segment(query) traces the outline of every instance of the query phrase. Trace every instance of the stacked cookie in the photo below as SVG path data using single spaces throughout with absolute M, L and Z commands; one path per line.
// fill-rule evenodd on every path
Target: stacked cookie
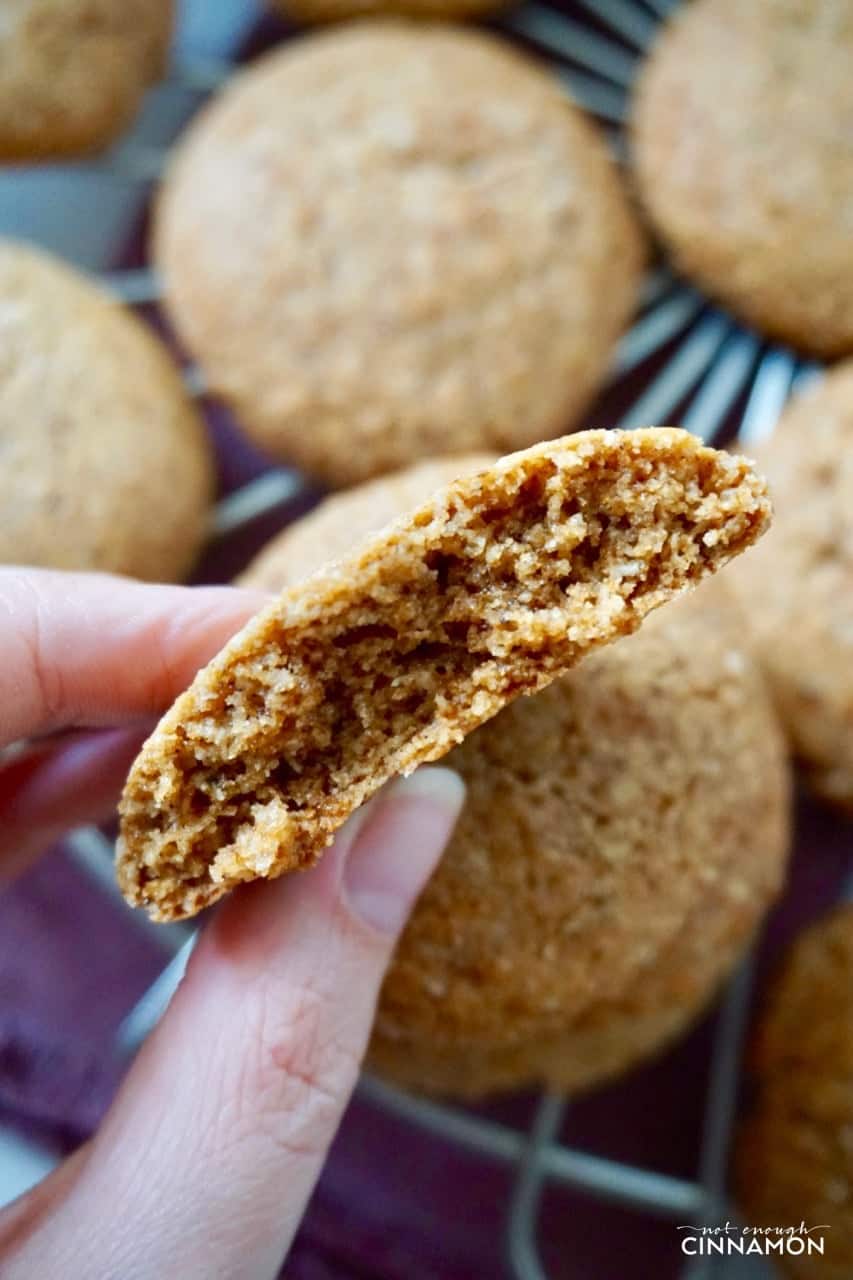
M 652 618 L 637 636 L 601 651 L 538 697 L 514 703 L 446 759 L 467 782 L 467 803 L 440 868 L 426 889 L 403 936 L 383 989 L 369 1057 L 376 1070 L 409 1088 L 467 1096 L 543 1082 L 570 1094 L 602 1082 L 662 1050 L 696 1020 L 738 961 L 783 883 L 788 844 L 788 777 L 784 746 L 756 669 L 740 643 L 736 617 L 705 587 Z
M 370 1052 L 371 1064 L 384 1075 L 421 1090 L 470 1096 L 544 1080 L 571 1092 L 597 1083 L 659 1049 L 696 1017 L 736 961 L 781 883 L 788 845 L 788 777 L 780 735 L 753 662 L 741 646 L 735 614 L 724 593 L 705 586 L 694 597 L 666 608 L 631 639 L 604 649 L 533 698 L 515 701 L 445 758 L 467 781 L 466 807 L 438 871 L 421 897 L 385 983 Z M 244 583 L 276 590 L 298 582 L 391 516 L 401 513 L 462 464 L 449 461 L 404 472 L 328 500 L 303 521 L 284 531 L 244 574 Z M 465 459 L 465 469 L 482 465 L 482 459 Z

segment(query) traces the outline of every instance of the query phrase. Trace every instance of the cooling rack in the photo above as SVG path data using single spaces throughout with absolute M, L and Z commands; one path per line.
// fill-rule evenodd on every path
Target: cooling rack
M 513 1170 L 513 1187 L 506 1211 L 507 1262 L 518 1280 L 547 1280 L 536 1233 L 543 1193 L 550 1184 L 571 1187 L 596 1198 L 676 1223 L 710 1223 L 735 1217 L 725 1195 L 726 1168 L 754 965 L 749 958 L 728 986 L 718 1012 L 705 1101 L 701 1151 L 695 1180 L 594 1155 L 560 1141 L 568 1113 L 564 1099 L 542 1094 L 526 1133 L 463 1108 L 414 1099 L 368 1077 L 359 1085 L 363 1096 L 425 1130 Z M 821 373 L 818 366 L 763 340 L 659 263 L 645 277 L 636 321 L 617 347 L 605 395 L 591 419 L 601 425 L 633 426 L 675 421 L 710 442 L 723 440 L 736 432 L 750 444 L 770 436 L 788 395 Z M 492 25 L 545 59 L 577 102 L 599 121 L 618 160 L 623 161 L 627 94 L 640 59 L 674 0 L 568 0 L 562 9 L 530 1 Z M 226 494 L 215 509 L 210 538 L 222 544 L 261 517 L 287 518 L 289 504 L 305 490 L 299 474 L 286 468 L 269 466 L 249 482 Z M 195 936 L 187 926 L 153 926 L 137 913 L 128 913 L 128 927 L 149 929 L 164 952 L 164 971 L 121 1025 L 120 1048 L 131 1054 L 161 1016 L 184 970 Z M 147 189 L 161 174 L 167 150 L 127 141 L 89 164 Z M 112 843 L 99 829 L 88 827 L 73 832 L 66 843 L 76 861 L 116 899 Z M 229 63 L 184 58 L 170 70 L 169 82 L 200 96 L 217 89 L 232 72 Z M 106 274 L 101 281 L 129 306 L 156 306 L 160 291 L 155 271 L 146 267 Z M 683 1280 L 703 1280 L 724 1274 L 719 1259 L 695 1259 L 682 1272 Z M 190 393 L 206 401 L 204 380 L 197 368 L 184 371 Z

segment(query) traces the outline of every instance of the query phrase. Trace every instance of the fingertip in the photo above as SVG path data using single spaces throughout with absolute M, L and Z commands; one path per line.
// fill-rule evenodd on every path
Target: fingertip
M 0 651 L 0 741 L 7 742 L 67 727 L 116 725 L 151 715 L 159 715 L 189 683 L 197 672 L 270 599 L 264 592 L 234 587 L 189 587 L 144 583 L 117 576 L 15 568 L 0 572 L 0 610 L 8 618 Z
M 446 767 L 422 768 L 408 777 L 395 780 L 374 798 L 347 854 L 344 872 L 344 891 L 349 909 L 369 927 L 392 938 L 399 934 L 416 900 L 440 859 L 449 840 L 465 799 L 465 786 L 460 776 Z

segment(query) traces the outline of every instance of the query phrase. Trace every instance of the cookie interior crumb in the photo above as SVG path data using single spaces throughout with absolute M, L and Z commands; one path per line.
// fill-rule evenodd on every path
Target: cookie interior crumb
M 749 545 L 766 525 L 770 509 L 762 483 L 745 460 L 716 452 L 683 431 L 653 429 L 634 432 L 586 432 L 504 458 L 491 470 L 455 482 L 411 515 L 394 523 L 353 555 L 287 591 L 246 626 L 180 698 L 149 740 L 131 772 L 122 802 L 118 873 L 124 894 L 158 920 L 191 915 L 241 881 L 307 866 L 317 858 L 348 815 L 388 778 L 440 757 L 509 700 L 542 687 L 596 646 L 636 629 L 645 614 Z

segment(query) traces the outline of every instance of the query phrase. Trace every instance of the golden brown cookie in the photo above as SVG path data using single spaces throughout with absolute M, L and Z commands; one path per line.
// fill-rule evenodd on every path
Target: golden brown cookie
M 68 569 L 97 569 L 157 580 L 179 579 L 189 570 L 203 538 L 213 485 L 212 461 L 205 430 L 166 351 L 142 323 L 69 268 L 49 256 L 9 241 L 0 243 L 0 563 L 18 563 Z
M 342 21 L 350 18 L 400 16 L 418 19 L 462 19 L 504 8 L 509 0 L 268 0 L 270 7 L 280 12 L 284 17 L 311 24 Z
M 440 868 L 419 901 L 385 983 L 369 1058 L 374 1068 L 397 1082 L 431 1092 L 473 1095 L 543 1079 L 570 1092 L 602 1080 L 661 1047 L 697 1015 L 736 960 L 780 882 L 787 846 L 787 775 L 784 746 L 754 664 L 745 652 L 726 594 L 709 585 L 652 618 L 631 640 L 602 650 L 533 698 L 517 700 L 444 758 L 467 780 L 467 804 Z M 246 585 L 275 589 L 297 582 L 326 561 L 338 558 L 390 516 L 422 500 L 435 486 L 446 463 L 420 466 L 328 499 L 307 517 L 284 530 L 242 575 Z
M 4 0 L 0 8 L 0 160 L 22 161 L 78 154 L 107 145 L 123 132 L 135 115 L 145 91 L 164 71 L 172 30 L 173 0 Z
M 716 452 L 681 430 L 651 429 L 632 432 L 585 432 L 503 458 L 489 470 L 457 480 L 344 558 L 284 592 L 241 631 L 168 711 L 134 764 L 122 800 L 118 868 L 123 893 L 159 920 L 190 915 L 240 882 L 308 865 L 319 856 L 345 818 L 387 779 L 441 756 L 518 694 L 539 690 L 598 645 L 634 631 L 646 614 L 739 553 L 764 531 L 770 514 L 764 485 L 746 460 Z
M 651 619 L 637 636 L 601 651 L 535 698 L 514 704 L 469 738 L 445 760 L 467 780 L 467 804 L 444 860 L 419 901 L 384 984 L 369 1059 L 380 1073 L 411 1089 L 471 1097 L 540 1082 L 573 1094 L 618 1074 L 664 1047 L 694 1021 L 732 969 L 781 885 L 788 846 L 788 776 L 783 742 L 756 668 L 743 651 L 733 614 L 702 599 L 705 589 Z
M 612 348 L 633 307 L 642 254 L 638 233 L 604 146 L 553 77 L 493 37 L 457 28 L 389 22 L 355 24 L 288 43 L 237 78 L 193 124 L 173 161 L 159 205 L 154 243 L 172 318 L 210 380 L 258 444 L 336 487 L 440 454 L 517 449 L 571 427 L 606 370 Z
M 797 755 L 802 759 L 817 790 L 831 800 L 853 809 L 853 361 L 837 367 L 788 406 L 772 438 L 757 451 L 770 481 L 777 517 L 767 544 L 750 553 L 729 578 L 742 597 L 745 616 Z
M 761 1016 L 752 1050 L 757 1094 L 740 1132 L 736 1165 L 739 1201 L 750 1222 L 764 1226 L 827 1226 L 823 1232 L 811 1233 L 824 1241 L 825 1255 L 780 1256 L 777 1260 L 785 1273 L 800 1280 L 848 1280 L 853 1274 L 853 980 L 853 907 L 846 904 L 803 933 L 791 949 Z
M 828 358 L 853 351 L 853 270 L 851 266 L 850 194 L 853 189 L 853 75 L 853 8 L 848 0 L 697 0 L 681 6 L 664 30 L 641 75 L 633 106 L 633 148 L 641 196 L 655 225 L 683 270 L 766 334 Z
M 432 494 L 462 476 L 485 470 L 497 460 L 493 454 L 470 454 L 423 462 L 364 483 L 348 491 L 327 498 L 305 516 L 289 526 L 257 555 L 241 578 L 246 586 L 278 593 L 284 588 L 302 580 L 331 561 L 346 556 L 359 541 L 424 503 Z

